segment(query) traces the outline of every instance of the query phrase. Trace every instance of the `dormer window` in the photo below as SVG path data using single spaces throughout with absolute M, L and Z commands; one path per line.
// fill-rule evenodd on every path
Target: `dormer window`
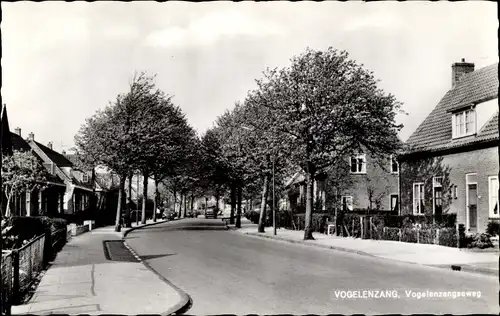
M 476 113 L 474 109 L 468 109 L 463 111 L 452 114 L 452 124 L 453 138 L 457 138 L 472 135 L 476 133 Z

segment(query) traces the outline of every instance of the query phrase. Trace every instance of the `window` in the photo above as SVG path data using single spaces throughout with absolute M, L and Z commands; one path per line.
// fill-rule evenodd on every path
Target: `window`
M 83 182 L 86 183 L 89 181 L 89 178 L 87 174 L 83 174 L 82 179 Z
M 350 166 L 351 164 L 351 173 L 362 174 L 362 173 L 366 173 L 366 155 L 362 154 L 364 155 L 360 155 L 353 157 L 351 157 Z
M 492 176 L 490 177 L 489 178 L 489 217 L 497 218 L 500 217 L 499 208 L 499 198 L 498 194 L 499 186 L 499 181 L 497 176 Z
M 413 186 L 413 214 L 416 215 L 420 215 L 424 214 L 424 183 L 414 183 Z
M 476 114 L 475 110 L 469 109 L 471 110 L 466 110 L 452 115 L 452 126 L 453 138 L 456 138 L 471 135 L 476 133 Z
M 390 199 L 390 210 L 394 212 L 397 212 L 399 208 L 398 201 L 398 194 L 391 194 Z
M 394 158 L 394 155 L 391 155 L 391 173 L 398 173 L 399 171 L 399 165 L 397 160 L 395 156 Z
M 345 211 L 352 211 L 353 209 L 353 197 L 351 196 L 342 196 L 342 210 Z

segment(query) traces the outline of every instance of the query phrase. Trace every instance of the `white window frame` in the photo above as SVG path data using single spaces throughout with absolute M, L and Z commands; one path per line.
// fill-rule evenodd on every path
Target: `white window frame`
M 489 195 L 488 193 L 489 213 L 489 218 L 500 218 L 500 208 L 498 192 L 499 183 L 498 176 L 489 176 L 488 179 L 488 189 Z M 492 184 L 493 180 L 497 182 L 497 190 L 492 190 Z M 496 202 L 497 209 L 497 213 L 496 216 L 493 212 L 494 206 L 494 203 Z M 494 201 L 493 202 L 492 196 L 493 198 L 496 194 L 496 201 Z M 492 193 L 495 191 L 494 195 Z
M 396 162 L 397 169 L 395 172 L 393 169 L 393 161 L 395 157 L 393 156 L 395 155 L 390 155 L 390 172 L 393 174 L 399 174 L 399 161 L 398 163 L 396 159 Z
M 466 177 L 466 184 L 465 188 L 466 198 L 465 204 L 466 218 L 466 228 L 468 232 L 470 228 L 470 223 L 469 204 L 469 185 L 471 184 L 475 184 L 476 186 L 476 193 L 478 196 L 478 201 L 477 201 L 479 204 L 479 188 L 478 184 L 477 179 L 477 173 L 469 173 L 465 175 Z M 469 176 L 473 176 L 471 175 L 476 175 L 476 181 L 469 181 Z
M 366 154 L 362 154 L 354 156 L 353 156 L 349 159 L 350 171 L 351 174 L 366 174 L 366 167 L 367 163 L 366 158 Z M 356 170 L 359 170 L 358 165 L 359 158 L 360 159 L 362 159 L 362 165 L 361 171 L 357 171 L 353 172 L 352 169 L 352 160 L 353 158 L 356 159 Z
M 397 197 L 397 207 L 395 211 L 398 211 L 399 214 L 399 205 L 400 203 L 399 198 L 399 194 L 397 193 L 393 193 L 389 195 L 389 200 L 390 212 L 392 212 L 393 211 L 392 206 L 392 197 L 395 196 Z
M 341 196 L 341 209 L 344 210 L 343 208 L 344 204 L 344 198 L 346 199 L 347 211 L 353 211 L 353 196 Z
M 424 215 L 425 213 L 426 212 L 421 209 L 420 208 L 419 212 L 417 212 L 417 205 L 416 201 L 420 202 L 422 200 L 425 204 L 425 187 L 423 182 L 416 182 L 414 183 L 413 184 L 412 198 L 413 204 L 413 215 Z M 415 198 L 415 187 L 419 186 L 418 187 L 422 186 L 422 195 L 417 198 L 416 196 Z M 420 189 L 418 192 L 420 193 Z
M 476 134 L 477 130 L 477 116 L 476 112 L 474 108 L 471 108 L 452 114 L 452 138 L 459 138 Z M 467 130 L 467 125 L 468 121 L 469 118 L 469 122 L 473 125 Z

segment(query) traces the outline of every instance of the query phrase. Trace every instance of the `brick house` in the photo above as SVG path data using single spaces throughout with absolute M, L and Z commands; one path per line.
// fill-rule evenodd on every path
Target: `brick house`
M 77 212 L 90 210 L 91 205 L 91 198 L 93 194 L 93 188 L 90 175 L 85 171 L 80 170 L 73 165 L 73 163 L 62 154 L 53 150 L 51 141 L 45 146 L 34 140 L 34 134 L 30 133 L 27 141 L 32 150 L 42 159 L 44 166 L 48 169 L 51 174 L 55 175 L 65 183 L 65 190 L 64 195 L 60 198 L 64 214 L 72 214 Z
M 498 199 L 499 145 L 498 118 L 498 63 L 476 70 L 475 64 L 463 61 L 452 65 L 452 87 L 410 137 L 407 142 L 404 154 L 399 157 L 401 177 L 401 214 L 422 215 L 456 213 L 458 223 L 463 223 L 469 232 L 483 232 L 490 220 L 499 220 Z
M 391 155 L 380 159 L 366 153 L 360 153 L 345 160 L 344 164 L 330 167 L 323 172 L 319 172 L 315 179 L 313 186 L 313 192 L 315 206 L 323 211 L 339 209 L 346 211 L 355 211 L 362 212 L 369 210 L 397 212 L 399 205 L 398 185 L 399 181 L 399 166 L 397 160 Z M 304 173 L 298 172 L 287 182 L 289 208 L 295 211 L 301 212 L 305 210 L 306 187 Z M 328 178 L 336 178 L 334 182 Z
M 25 192 L 12 197 L 10 203 L 11 215 L 24 216 L 39 215 L 44 214 L 52 216 L 62 211 L 62 197 L 65 191 L 65 186 L 64 182 L 54 175 L 49 175 L 44 190 L 34 190 L 31 192 Z M 14 133 L 10 131 L 6 106 L 2 106 L 2 151 L 4 155 L 11 155 L 14 150 L 19 151 L 33 151 L 27 141 L 21 137 L 21 130 L 17 127 Z M 35 157 L 39 159 L 40 163 L 43 164 L 43 160 L 35 153 Z M 2 211 L 5 211 L 6 203 L 4 203 Z

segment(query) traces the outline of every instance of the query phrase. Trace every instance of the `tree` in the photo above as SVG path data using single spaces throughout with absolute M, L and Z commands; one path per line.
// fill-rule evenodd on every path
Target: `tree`
M 126 178 L 130 171 L 135 169 L 137 158 L 132 147 L 132 140 L 134 137 L 132 129 L 132 123 L 134 118 L 131 110 L 128 106 L 129 103 L 124 95 L 118 95 L 115 102 L 102 110 L 98 110 L 92 117 L 88 118 L 75 137 L 76 150 L 83 161 L 93 165 L 103 165 L 114 171 L 120 178 L 118 203 L 115 221 L 115 231 L 121 231 L 121 210 L 125 194 L 124 189 Z
M 46 182 L 50 177 L 50 175 L 46 169 L 34 155 L 31 151 L 22 151 L 14 150 L 12 155 L 2 155 L 2 189 L 4 194 L 7 199 L 6 206 L 5 217 L 11 217 L 10 204 L 11 198 L 16 195 L 25 192 L 31 192 L 34 190 L 41 190 L 46 187 Z
M 402 126 L 395 123 L 395 116 L 401 104 L 391 95 L 378 88 L 372 73 L 348 58 L 347 52 L 339 52 L 331 48 L 325 51 L 317 51 L 308 48 L 304 53 L 292 58 L 290 66 L 280 69 L 268 69 L 264 74 L 264 78 L 257 81 L 258 88 L 255 92 L 259 105 L 265 108 L 267 114 L 273 121 L 270 131 L 283 143 L 291 149 L 290 159 L 303 169 L 306 176 L 306 213 L 304 239 L 314 239 L 312 235 L 313 186 L 313 181 L 318 171 L 335 164 L 343 159 L 360 151 L 363 147 L 374 156 L 396 152 L 399 146 L 397 135 Z

